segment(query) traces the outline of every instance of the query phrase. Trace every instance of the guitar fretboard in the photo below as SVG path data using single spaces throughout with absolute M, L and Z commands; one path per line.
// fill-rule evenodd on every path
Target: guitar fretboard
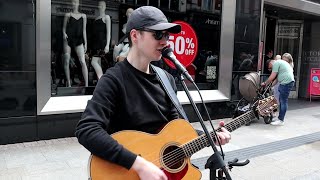
M 191 155 L 208 146 L 209 146 L 209 143 L 207 138 L 205 134 L 181 146 L 182 150 L 184 151 L 185 157 L 191 157 Z M 255 115 L 253 110 L 251 110 L 247 112 L 234 119 L 228 123 L 224 126 L 227 130 L 231 132 L 248 123 L 251 122 Z M 210 131 L 210 135 L 212 138 L 215 137 L 213 130 L 211 133 Z M 221 131 L 221 127 L 220 127 L 215 131 Z

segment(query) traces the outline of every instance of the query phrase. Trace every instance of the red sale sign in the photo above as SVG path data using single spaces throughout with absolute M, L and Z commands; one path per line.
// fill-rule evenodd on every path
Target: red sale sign
M 190 65 L 194 60 L 197 54 L 198 50 L 198 40 L 195 32 L 191 26 L 187 23 L 182 21 L 176 21 L 172 23 L 175 23 L 181 25 L 181 32 L 177 34 L 170 34 L 168 45 L 173 49 L 173 53 L 181 63 L 182 64 L 186 67 Z M 171 62 L 165 59 L 165 61 L 171 68 L 175 68 L 174 64 Z
M 320 95 L 320 68 L 313 68 L 311 69 L 310 78 L 310 95 Z

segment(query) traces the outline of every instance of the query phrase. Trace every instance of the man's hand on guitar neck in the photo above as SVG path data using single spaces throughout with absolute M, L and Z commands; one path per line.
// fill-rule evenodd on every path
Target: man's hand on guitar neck
M 221 132 L 217 132 L 217 136 L 219 137 L 221 145 L 227 144 L 230 141 L 231 137 L 231 133 L 225 128 L 224 127 L 224 123 L 222 120 L 219 124 L 219 125 L 221 128 Z M 218 145 L 218 142 L 215 143 Z
M 140 179 L 141 180 L 166 180 L 168 179 L 164 172 L 158 167 L 156 166 L 152 163 L 139 156 L 138 155 L 132 166 L 132 170 L 133 168 L 137 173 Z

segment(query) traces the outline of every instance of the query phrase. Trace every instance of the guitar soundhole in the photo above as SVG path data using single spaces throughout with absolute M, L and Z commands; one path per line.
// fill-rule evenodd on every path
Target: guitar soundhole
M 174 170 L 178 169 L 182 167 L 184 163 L 184 160 L 185 156 L 183 151 L 180 147 L 176 146 L 168 146 L 163 152 L 163 162 L 166 167 L 172 170 Z

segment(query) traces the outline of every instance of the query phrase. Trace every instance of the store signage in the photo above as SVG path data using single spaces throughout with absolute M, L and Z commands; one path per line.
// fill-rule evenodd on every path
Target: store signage
M 64 13 L 69 13 L 73 11 L 72 7 L 64 4 L 52 4 L 52 9 L 51 7 L 52 15 L 59 15 L 63 16 L 66 14 Z M 80 12 L 86 14 L 87 17 L 89 17 L 93 18 L 97 16 L 99 14 L 97 9 L 95 8 L 85 7 L 81 6 L 79 10 Z
M 317 67 L 320 61 L 320 50 L 313 50 L 311 51 L 304 51 L 303 54 L 303 59 L 302 63 L 305 64 L 310 64 L 317 65 L 313 67 Z
M 205 24 L 214 25 L 220 25 L 220 21 L 212 19 L 210 19 L 208 18 L 205 22 Z
M 279 28 L 278 32 L 278 36 L 282 36 L 295 37 L 299 37 L 300 31 L 300 26 L 284 25 L 280 25 Z
M 310 92 L 310 96 L 313 95 L 320 95 L 320 68 L 313 68 L 311 69 L 310 78 L 310 86 L 309 90 Z
M 197 36 L 194 30 L 188 23 L 181 21 L 176 21 L 172 23 L 180 24 L 182 29 L 180 33 L 176 34 L 172 34 L 170 35 L 168 43 L 171 49 L 172 47 L 173 51 L 173 52 L 179 61 L 186 67 L 190 65 L 194 60 L 197 54 L 198 50 L 198 41 Z M 169 61 L 165 59 L 165 61 L 170 67 L 175 68 L 174 64 Z

